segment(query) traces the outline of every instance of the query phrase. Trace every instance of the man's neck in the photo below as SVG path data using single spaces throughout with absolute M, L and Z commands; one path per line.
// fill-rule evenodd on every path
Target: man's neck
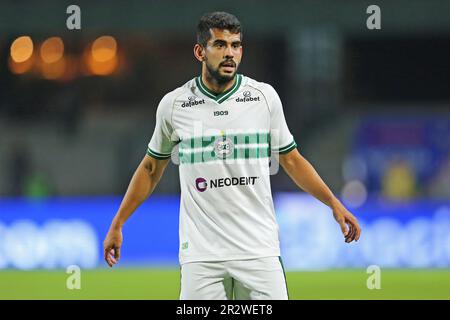
M 220 94 L 230 89 L 235 83 L 236 79 L 236 75 L 229 81 L 223 84 L 220 84 L 205 71 L 202 71 L 202 76 L 201 78 L 204 85 L 211 91 L 217 94 Z

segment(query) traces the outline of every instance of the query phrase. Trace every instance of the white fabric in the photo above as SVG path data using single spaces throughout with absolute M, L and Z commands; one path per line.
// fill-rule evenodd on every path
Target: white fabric
M 196 261 L 215 261 L 247 259 L 280 255 L 278 231 L 271 192 L 269 173 L 270 152 L 283 152 L 296 146 L 285 120 L 281 102 L 276 92 L 270 85 L 242 76 L 240 84 L 229 96 L 218 99 L 220 103 L 199 88 L 198 80 L 194 79 L 166 95 L 158 106 L 156 126 L 148 147 L 148 155 L 158 158 L 168 158 L 176 145 L 180 152 L 180 176 L 181 194 L 179 234 L 180 238 L 180 264 Z
M 282 267 L 278 257 L 267 257 L 258 259 L 246 260 L 237 260 L 218 262 L 193 262 L 182 265 L 181 272 L 181 285 L 180 300 L 229 300 L 233 299 L 240 300 L 287 300 L 288 296 L 285 277 Z

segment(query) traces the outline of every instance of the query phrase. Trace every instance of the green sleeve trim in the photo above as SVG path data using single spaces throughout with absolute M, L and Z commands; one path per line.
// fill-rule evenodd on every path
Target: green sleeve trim
M 171 157 L 171 154 L 165 154 L 159 153 L 154 151 L 149 148 L 147 150 L 147 155 L 152 156 L 154 158 L 159 160 L 168 159 Z
M 291 151 L 297 147 L 297 145 L 295 141 L 293 141 L 284 147 L 280 148 L 274 152 L 278 152 L 279 154 L 283 154 L 287 153 Z

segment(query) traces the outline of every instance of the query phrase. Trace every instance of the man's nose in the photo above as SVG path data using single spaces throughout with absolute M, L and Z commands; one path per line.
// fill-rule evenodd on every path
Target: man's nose
M 225 50 L 224 54 L 226 58 L 233 58 L 234 56 L 233 51 L 231 46 L 228 46 Z

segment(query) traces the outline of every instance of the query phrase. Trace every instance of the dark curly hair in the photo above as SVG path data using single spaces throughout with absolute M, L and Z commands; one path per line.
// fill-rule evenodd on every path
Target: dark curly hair
M 210 29 L 215 28 L 223 30 L 228 30 L 233 33 L 240 33 L 240 37 L 242 42 L 242 29 L 240 21 L 233 15 L 229 13 L 225 12 L 214 12 L 210 13 L 207 13 L 202 16 L 197 26 L 197 43 L 205 47 L 206 47 L 207 42 L 211 37 Z

